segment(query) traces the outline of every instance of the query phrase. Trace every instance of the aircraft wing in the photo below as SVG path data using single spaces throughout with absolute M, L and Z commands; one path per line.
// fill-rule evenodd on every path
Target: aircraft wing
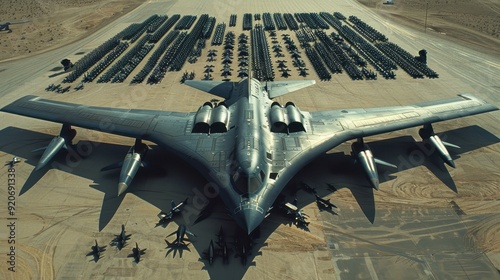
M 37 96 L 30 95 L 21 98 L 2 108 L 1 111 L 20 115 L 89 129 L 139 139 L 151 141 L 187 160 L 199 168 L 214 167 L 219 160 L 215 157 L 220 155 L 222 161 L 226 160 L 223 156 L 229 154 L 230 145 L 225 145 L 222 138 L 231 137 L 234 132 L 230 131 L 224 134 L 212 135 L 197 133 L 191 133 L 192 124 L 195 113 L 186 113 L 150 110 L 123 109 L 89 106 L 43 99 Z M 212 152 L 213 148 L 219 152 L 215 155 Z
M 33 96 L 26 96 L 4 107 L 2 111 L 109 133 L 151 141 L 176 154 L 188 161 L 205 174 L 214 174 L 225 171 L 233 146 L 226 143 L 235 137 L 235 130 L 231 129 L 225 133 L 204 134 L 191 132 L 195 113 L 183 113 L 148 110 L 135 110 L 95 107 L 48 100 Z M 456 98 L 404 106 L 364 109 L 351 109 L 314 112 L 302 112 L 305 132 L 283 133 L 275 133 L 272 158 L 272 171 L 281 177 L 290 179 L 299 169 L 319 155 L 348 140 L 379 134 L 461 117 L 497 110 L 498 108 L 470 95 L 461 95 Z
M 234 88 L 236 83 L 227 81 L 212 81 L 192 80 L 187 80 L 183 83 L 192 87 L 220 97 L 225 99 L 229 99 Z
M 119 135 L 143 139 L 147 137 L 147 133 L 153 119 L 159 115 L 165 114 L 165 112 L 159 111 L 137 110 L 119 109 L 115 108 L 95 107 L 43 99 L 37 96 L 30 95 L 21 98 L 14 102 L 2 108 L 2 111 L 29 117 L 86 128 Z
M 335 123 L 342 125 L 342 138 L 347 140 L 374 135 L 447 120 L 498 110 L 498 108 L 472 95 L 463 94 L 456 98 L 454 98 L 416 104 L 407 106 L 400 106 L 364 109 L 351 109 L 317 112 L 311 113 L 312 125 L 315 131 L 323 131 L 323 133 L 328 133 L 328 127 Z
M 231 97 L 231 93 L 236 84 L 235 82 L 213 81 L 187 80 L 186 79 L 185 84 L 198 89 L 223 98 L 228 99 Z M 316 83 L 315 80 L 300 80 L 298 81 L 275 81 L 266 83 L 267 91 L 269 94 L 269 98 L 275 98 L 286 94 L 312 85 Z
M 311 112 L 303 112 L 306 132 L 287 133 L 275 133 L 280 138 L 280 145 L 275 145 L 272 172 L 279 172 L 282 176 L 287 174 L 291 177 L 299 169 L 319 155 L 326 152 L 344 142 L 350 140 L 389 132 L 451 119 L 497 110 L 498 108 L 471 95 L 463 94 L 456 98 L 442 100 L 405 106 L 400 106 L 366 109 L 352 109 Z
M 266 87 L 267 85 L 267 92 L 269 92 L 269 98 L 275 98 L 286 94 L 312 85 L 316 83 L 316 81 L 314 80 L 301 80 L 297 81 L 279 81 L 267 82 Z

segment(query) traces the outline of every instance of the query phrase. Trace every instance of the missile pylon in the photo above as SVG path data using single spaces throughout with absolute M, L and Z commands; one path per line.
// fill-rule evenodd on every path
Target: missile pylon
M 72 129 L 70 125 L 64 124 L 59 135 L 53 138 L 49 144 L 45 149 L 37 165 L 34 170 L 35 172 L 41 169 L 49 163 L 53 158 L 62 148 L 66 149 L 72 144 L 71 142 L 75 135 L 76 135 L 76 131 Z
M 445 163 L 451 167 L 455 168 L 455 164 L 446 148 L 446 146 L 457 148 L 461 148 L 459 146 L 442 141 L 434 132 L 431 124 L 426 124 L 423 128 L 419 130 L 419 134 L 424 141 L 434 147 L 438 153 L 440 157 Z

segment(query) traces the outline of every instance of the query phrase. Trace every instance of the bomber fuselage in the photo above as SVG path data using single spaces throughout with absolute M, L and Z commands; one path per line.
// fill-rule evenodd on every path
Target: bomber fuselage
M 232 117 L 229 126 L 234 136 L 234 141 L 231 143 L 234 147 L 231 161 L 225 170 L 226 180 L 219 182 L 222 189 L 220 194 L 228 210 L 239 224 L 243 228 L 249 233 L 261 223 L 283 186 L 274 189 L 272 184 L 274 180 L 270 179 L 272 144 L 273 146 L 273 136 L 269 126 L 268 113 L 272 103 L 266 91 L 262 89 L 260 82 L 254 79 L 244 79 L 234 88 L 232 97 L 227 100 Z

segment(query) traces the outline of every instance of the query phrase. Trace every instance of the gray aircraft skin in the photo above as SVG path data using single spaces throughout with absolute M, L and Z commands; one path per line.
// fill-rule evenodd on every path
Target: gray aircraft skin
M 454 164 L 445 146 L 452 145 L 441 141 L 434 133 L 431 123 L 497 110 L 498 108 L 466 93 L 454 98 L 405 106 L 364 109 L 343 109 L 315 112 L 304 112 L 289 101 L 284 107 L 271 99 L 314 84 L 315 80 L 281 81 L 262 83 L 250 77 L 237 82 L 209 81 L 184 81 L 188 85 L 225 99 L 214 107 L 209 101 L 195 112 L 187 113 L 153 110 L 108 108 L 87 106 L 49 100 L 34 96 L 26 96 L 4 107 L 2 111 L 64 124 L 63 128 L 47 148 L 37 169 L 46 164 L 58 150 L 69 145 L 75 134 L 70 125 L 135 138 L 137 144 L 142 140 L 151 141 L 191 163 L 217 190 L 231 216 L 248 233 L 252 232 L 264 219 L 279 194 L 292 177 L 309 162 L 342 143 L 354 139 L 358 139 L 353 146 L 353 153 L 366 172 L 372 187 L 378 188 L 379 183 L 375 159 L 368 147 L 363 141 L 363 137 L 424 125 L 420 134 L 424 140 L 434 146 L 443 160 L 450 165 Z M 123 169 L 138 165 L 143 158 L 131 149 L 132 156 L 127 156 L 131 163 L 124 162 L 122 171 L 127 174 L 136 174 Z M 127 178 L 126 182 L 119 181 L 120 193 L 131 181 Z

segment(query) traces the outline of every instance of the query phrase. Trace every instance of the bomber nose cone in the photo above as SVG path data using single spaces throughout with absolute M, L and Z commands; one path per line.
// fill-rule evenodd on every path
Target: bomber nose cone
M 253 209 L 245 209 L 236 214 L 236 215 L 235 219 L 241 228 L 247 232 L 247 234 L 251 234 L 251 233 L 263 220 L 265 216 L 265 215 Z

